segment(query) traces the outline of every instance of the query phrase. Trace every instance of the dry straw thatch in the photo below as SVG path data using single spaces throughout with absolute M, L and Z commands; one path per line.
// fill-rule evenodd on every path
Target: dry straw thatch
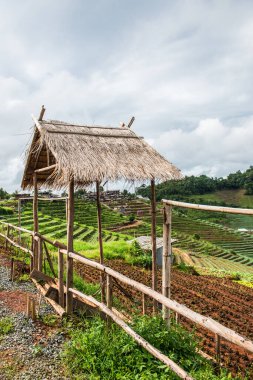
M 96 181 L 101 182 L 107 180 L 114 181 L 118 180 L 137 181 L 143 181 L 152 179 L 161 180 L 180 179 L 182 176 L 180 171 L 163 157 L 142 138 L 137 136 L 134 132 L 127 127 L 114 128 L 110 127 L 90 126 L 77 125 L 56 121 L 41 121 L 35 120 L 35 130 L 32 142 L 27 154 L 26 165 L 22 183 L 23 189 L 33 187 L 33 171 L 56 163 L 56 167 L 50 172 L 38 174 L 38 183 L 49 188 L 59 188 L 66 187 L 70 178 L 74 177 L 75 185 L 78 187 L 86 186 Z

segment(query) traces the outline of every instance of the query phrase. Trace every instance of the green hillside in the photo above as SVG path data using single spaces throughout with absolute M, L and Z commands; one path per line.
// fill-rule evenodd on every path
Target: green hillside
M 226 262 L 228 267 L 242 271 L 242 265 L 245 270 L 253 266 L 253 236 L 248 233 L 242 233 L 226 226 L 235 223 L 236 226 L 243 221 L 239 215 L 230 220 L 224 219 L 224 214 L 216 214 L 210 218 L 210 213 L 197 211 L 189 212 L 183 209 L 174 208 L 172 220 L 172 236 L 177 239 L 174 247 L 189 254 L 194 265 L 210 267 L 211 263 L 215 268 L 220 265 L 223 269 Z M 150 203 L 137 198 L 132 199 L 121 199 L 102 205 L 102 222 L 104 230 L 103 237 L 105 243 L 116 242 L 126 248 L 123 242 L 138 236 L 151 234 L 151 226 Z M 97 228 L 97 211 L 95 202 L 80 200 L 75 200 L 75 222 L 74 227 L 75 249 L 87 252 L 97 250 L 98 235 Z M 57 240 L 66 241 L 66 206 L 64 201 L 39 201 L 39 227 L 41 233 Z M 252 196 L 246 196 L 242 190 L 229 190 L 202 195 L 202 199 L 195 198 L 196 202 L 209 203 L 224 202 L 230 200 L 237 200 L 237 205 L 243 205 L 238 202 L 250 201 Z M 22 206 L 22 214 L 21 223 L 24 228 L 32 229 L 32 203 L 28 202 Z M 8 210 L 14 209 L 13 215 L 5 214 L 1 216 L 13 224 L 18 224 L 17 205 L 8 203 Z M 157 221 L 157 235 L 161 237 L 163 225 L 162 205 L 158 202 Z M 129 225 L 130 216 L 138 221 Z M 248 226 L 252 226 L 252 218 L 248 217 Z M 124 215 L 118 212 L 124 210 Z

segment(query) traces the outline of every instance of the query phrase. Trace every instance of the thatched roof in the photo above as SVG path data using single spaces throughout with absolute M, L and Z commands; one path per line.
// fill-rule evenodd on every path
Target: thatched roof
M 82 187 L 97 181 L 101 182 L 107 180 L 114 181 L 118 180 L 143 181 L 154 178 L 160 180 L 178 179 L 182 177 L 180 171 L 163 157 L 142 138 L 137 136 L 134 132 L 127 127 L 121 127 L 117 128 L 94 126 L 79 125 L 50 120 L 37 121 L 34 117 L 35 129 L 31 145 L 27 153 L 26 164 L 22 184 L 23 189 L 33 187 L 33 174 L 35 170 L 56 164 L 52 170 L 38 174 L 38 183 L 49 188 L 58 188 L 65 187 L 68 183 L 70 178 L 74 177 L 75 185 Z

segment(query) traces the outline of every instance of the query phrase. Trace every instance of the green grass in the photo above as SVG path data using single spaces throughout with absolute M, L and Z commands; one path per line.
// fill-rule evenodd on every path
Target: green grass
M 64 362 L 67 363 L 68 372 L 71 378 L 82 380 L 142 380 L 150 379 L 165 380 L 166 379 L 175 380 L 179 378 L 173 373 L 163 364 L 142 348 L 128 335 L 124 331 L 114 324 L 109 328 L 103 320 L 93 318 L 92 320 L 86 319 L 75 328 L 72 322 L 70 333 L 70 340 L 66 343 L 63 358 Z M 141 336 L 174 361 L 181 366 L 197 380 L 221 380 L 231 379 L 230 375 L 227 375 L 223 370 L 221 375 L 216 376 L 211 365 L 197 353 L 198 342 L 193 333 L 189 333 L 180 326 L 173 323 L 169 331 L 161 317 L 151 317 L 145 316 L 136 318 L 132 324 L 132 328 Z
M 4 336 L 5 335 L 9 334 L 13 329 L 14 325 L 12 319 L 9 317 L 5 317 L 0 319 L 0 338 Z

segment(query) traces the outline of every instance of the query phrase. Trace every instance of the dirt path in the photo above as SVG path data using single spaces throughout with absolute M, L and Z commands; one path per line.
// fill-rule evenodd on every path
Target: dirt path
M 58 380 L 69 379 L 64 375 L 64 371 L 60 359 L 60 354 L 65 337 L 61 331 L 60 324 L 51 307 L 42 300 L 40 308 L 40 318 L 35 322 L 26 317 L 26 306 L 27 294 L 36 299 L 39 297 L 37 290 L 30 281 L 27 282 L 9 281 L 10 273 L 10 264 L 8 258 L 4 256 L 0 252 L 0 380 Z M 1 323 L 11 323 L 10 331 L 7 333 L 1 333 Z M 53 323 L 53 327 L 48 325 Z
M 137 221 L 132 222 L 134 223 L 130 223 L 126 225 L 118 227 L 111 229 L 112 232 L 116 232 L 127 229 L 134 227 L 136 227 L 142 225 L 143 223 L 143 222 L 139 220 Z

